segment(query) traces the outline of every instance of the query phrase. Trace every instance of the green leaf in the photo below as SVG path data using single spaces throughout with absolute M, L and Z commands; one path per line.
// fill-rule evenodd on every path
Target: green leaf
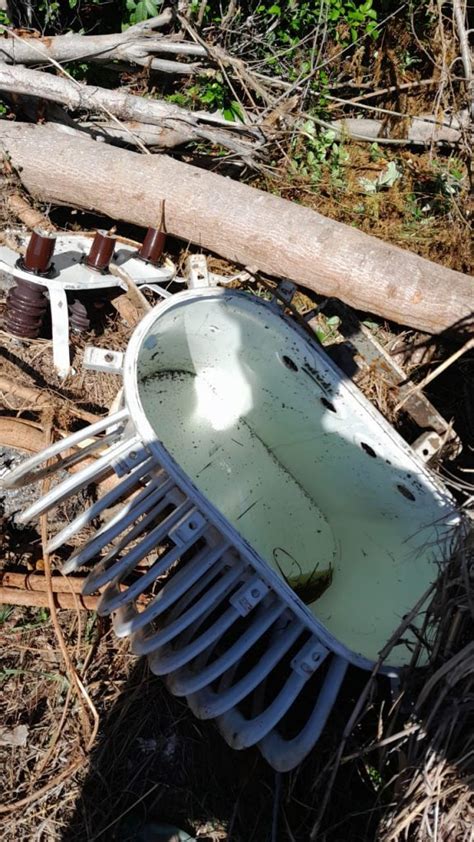
M 200 95 L 200 100 L 202 103 L 209 104 L 213 103 L 216 99 L 216 94 L 210 89 Z
M 275 4 L 268 9 L 268 14 L 272 15 L 276 15 L 280 16 L 281 14 L 281 8 L 279 5 Z
M 127 9 L 132 10 L 131 19 L 135 23 L 139 23 L 144 21 L 151 17 L 156 16 L 158 12 L 158 9 L 156 0 L 141 0 L 135 3 L 134 0 L 127 0 Z
M 244 122 L 244 116 L 239 102 L 232 100 L 230 106 L 233 113 L 236 118 L 242 122 Z

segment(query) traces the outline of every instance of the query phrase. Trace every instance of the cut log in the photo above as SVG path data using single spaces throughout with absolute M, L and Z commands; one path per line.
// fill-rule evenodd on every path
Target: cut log
M 172 159 L 165 155 L 147 156 L 74 136 L 68 137 L 45 126 L 31 126 L 0 121 L 0 141 L 28 191 L 35 197 L 49 202 L 91 210 L 145 227 L 159 225 L 164 206 L 166 231 L 187 241 L 196 243 L 233 261 L 278 277 L 286 277 L 320 294 L 338 298 L 354 307 L 426 332 L 437 333 L 472 319 L 474 308 L 474 283 L 470 277 L 439 265 L 291 202 L 221 176 Z

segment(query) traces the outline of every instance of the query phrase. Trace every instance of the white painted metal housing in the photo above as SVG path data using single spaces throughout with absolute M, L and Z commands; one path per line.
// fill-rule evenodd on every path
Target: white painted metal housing
M 30 481 L 46 470 L 44 461 L 92 437 L 102 452 L 95 464 L 65 480 L 23 514 L 29 521 L 113 468 L 120 478 L 118 485 L 53 537 L 49 550 L 56 549 L 113 506 L 114 514 L 65 564 L 66 573 L 91 564 L 86 593 L 104 588 L 99 611 L 112 615 L 117 634 L 130 637 L 133 652 L 148 655 L 153 672 L 164 676 L 172 693 L 185 697 L 197 717 L 215 719 L 226 740 L 238 750 L 256 744 L 270 763 L 282 772 L 297 765 L 316 743 L 338 695 L 349 663 L 368 670 L 395 629 L 436 577 L 439 563 L 446 559 L 459 522 L 454 502 L 425 466 L 311 338 L 275 305 L 234 290 L 196 289 L 173 296 L 154 308 L 133 333 L 124 361 L 124 409 L 26 461 L 4 481 L 11 486 Z M 410 660 L 417 645 L 417 632 L 408 630 L 382 670 L 391 675 Z M 305 691 L 315 698 L 306 720 L 295 729 L 295 708 Z M 151 587 L 153 596 L 144 607 L 140 596 Z

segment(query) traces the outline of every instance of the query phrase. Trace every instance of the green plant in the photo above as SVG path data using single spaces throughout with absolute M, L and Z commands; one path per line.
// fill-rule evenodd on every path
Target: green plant
M 129 25 L 137 24 L 157 15 L 161 4 L 161 0 L 126 0 L 126 9 L 128 13 L 128 20 L 123 21 L 122 26 L 124 29 Z
M 367 194 L 373 194 L 389 188 L 391 187 L 401 178 L 402 172 L 401 170 L 395 161 L 389 161 L 385 170 L 381 171 L 375 179 L 359 178 L 359 183 Z
M 38 11 L 41 18 L 42 18 L 44 27 L 46 28 L 54 23 L 60 15 L 60 3 L 56 0 L 40 0 L 38 7 Z
M 366 773 L 373 787 L 376 792 L 382 787 L 383 783 L 383 779 L 378 769 L 368 763 L 364 763 Z
M 84 632 L 84 638 L 86 643 L 91 644 L 96 637 L 97 633 L 97 614 L 94 612 L 88 616 Z
M 384 157 L 384 154 L 380 147 L 380 146 L 377 142 L 373 142 L 369 147 L 370 155 L 370 160 L 373 162 L 377 162 Z
M 303 125 L 293 144 L 291 166 L 294 172 L 310 178 L 313 183 L 317 183 L 320 179 L 324 168 L 329 168 L 333 181 L 340 182 L 342 174 L 342 165 L 347 161 L 349 156 L 342 143 L 337 137 L 336 133 L 333 129 L 318 130 L 314 121 L 309 118 Z
M 10 633 L 18 633 L 20 634 L 34 630 L 43 626 L 50 621 L 49 609 L 43 608 L 39 608 L 34 614 L 35 619 L 30 621 L 21 614 L 18 618 L 17 624 L 10 629 Z
M 265 55 L 261 56 L 278 71 L 278 58 L 273 51 L 286 48 L 287 67 L 291 68 L 295 57 L 299 59 L 295 71 L 304 71 L 302 64 L 306 59 L 297 55 L 302 39 L 319 29 L 321 33 L 327 26 L 327 33 L 342 43 L 354 42 L 361 37 L 369 36 L 375 39 L 378 35 L 377 24 L 377 11 L 373 7 L 373 0 L 326 0 L 289 0 L 277 2 L 270 0 L 260 0 L 260 2 L 246 4 L 246 17 L 254 29 L 258 31 Z M 194 17 L 199 16 L 203 25 L 220 24 L 226 9 L 219 0 L 209 0 L 203 12 L 200 0 L 193 0 L 190 6 L 190 10 Z M 242 20 L 244 14 L 241 8 L 236 15 Z
M 328 21 L 332 23 L 336 26 L 343 24 L 348 30 L 350 35 L 350 39 L 354 42 L 362 36 L 369 36 L 375 39 L 378 35 L 377 24 L 377 13 L 373 6 L 373 0 L 367 0 L 361 3 L 354 0 L 329 0 Z M 339 40 L 345 40 L 344 35 L 337 31 L 337 36 Z
M 327 317 L 323 314 L 319 314 L 318 325 L 315 332 L 322 345 L 327 344 L 337 336 L 337 331 L 341 322 L 340 317 L 336 315 Z
M 80 62 L 73 62 L 64 66 L 66 70 L 70 76 L 79 81 L 86 81 L 88 73 L 90 69 L 90 65 L 86 63 Z
M 221 111 L 226 120 L 233 121 L 243 121 L 243 114 L 240 104 L 232 98 L 228 89 L 220 73 L 211 81 L 206 77 L 198 77 L 197 82 L 183 91 L 176 92 L 167 96 L 167 101 L 172 102 L 183 107 L 188 107 L 196 104 L 198 107 L 205 106 L 207 110 L 213 111 Z
M 434 161 L 429 171 L 422 173 L 415 182 L 415 189 L 411 195 L 410 204 L 410 212 L 413 219 L 417 219 L 422 215 L 423 221 L 432 216 L 443 216 L 451 212 L 453 205 L 457 201 L 465 187 L 467 180 L 467 174 L 462 162 L 454 156 L 446 162 Z
M 444 197 L 450 199 L 459 195 L 464 185 L 465 177 L 463 170 L 462 163 L 455 158 L 452 158 L 445 167 L 439 165 L 435 167 L 435 190 Z
M 223 84 L 222 79 L 219 74 L 215 81 L 210 82 L 206 81 L 197 86 L 197 96 L 201 104 L 207 105 L 210 109 L 220 110 L 226 119 L 231 121 L 236 120 L 242 120 L 243 118 L 240 106 L 238 102 L 229 98 L 228 88 Z
M 400 51 L 398 59 L 398 67 L 401 72 L 404 72 L 408 69 L 422 63 L 421 57 L 412 53 L 407 49 L 405 49 Z
M 377 37 L 377 13 L 373 6 L 373 0 L 365 0 L 361 2 L 354 0 L 331 0 L 316 2 L 305 2 L 301 3 L 295 0 L 285 3 L 259 3 L 256 12 L 268 17 L 279 18 L 280 26 L 275 29 L 275 39 L 279 44 L 296 45 L 307 32 L 323 23 L 325 14 L 330 34 L 334 34 L 338 40 L 345 41 L 348 33 L 353 42 L 362 36 Z
M 18 668 L 5 668 L 0 670 L 0 683 L 11 677 L 26 676 L 33 676 L 37 679 L 40 678 L 44 680 L 56 682 L 61 686 L 61 690 L 63 691 L 68 689 L 70 685 L 69 679 L 67 677 L 57 673 L 44 672 Z
M 7 605 L 1 605 L 0 608 L 0 625 L 4 624 L 8 619 L 12 613 L 14 609 L 13 606 Z

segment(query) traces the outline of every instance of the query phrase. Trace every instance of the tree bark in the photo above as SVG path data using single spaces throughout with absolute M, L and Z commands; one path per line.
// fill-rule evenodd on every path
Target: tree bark
M 254 165 L 254 154 L 262 142 L 263 134 L 258 128 L 230 122 L 218 116 L 201 112 L 191 112 L 174 104 L 150 98 L 136 96 L 120 90 L 112 90 L 86 85 L 70 79 L 19 66 L 14 66 L 0 63 L 0 90 L 10 93 L 24 95 L 63 104 L 67 109 L 104 113 L 126 123 L 132 121 L 158 127 L 182 135 L 183 141 L 204 140 L 223 146 L 235 153 L 250 165 Z
M 13 36 L 6 31 L 6 37 L 0 40 L 0 60 L 10 64 L 33 65 L 43 65 L 51 60 L 61 63 L 76 61 L 107 63 L 115 61 L 144 66 L 152 70 L 175 75 L 191 75 L 201 69 L 199 63 L 180 62 L 166 58 L 158 58 L 156 54 L 198 58 L 207 57 L 207 51 L 203 46 L 175 38 L 132 27 L 122 33 L 102 35 L 83 35 L 71 32 L 63 35 L 42 38 Z
M 163 205 L 166 229 L 169 233 L 213 251 L 233 261 L 279 277 L 286 277 L 325 296 L 337 297 L 351 306 L 426 332 L 438 333 L 472 317 L 474 308 L 474 285 L 471 278 L 379 240 L 344 224 L 330 220 L 311 210 L 216 174 L 174 160 L 164 155 L 146 156 L 73 136 L 64 136 L 48 127 L 17 124 L 0 121 L 0 141 L 27 189 L 34 197 L 54 203 L 92 210 L 145 227 L 159 225 Z

